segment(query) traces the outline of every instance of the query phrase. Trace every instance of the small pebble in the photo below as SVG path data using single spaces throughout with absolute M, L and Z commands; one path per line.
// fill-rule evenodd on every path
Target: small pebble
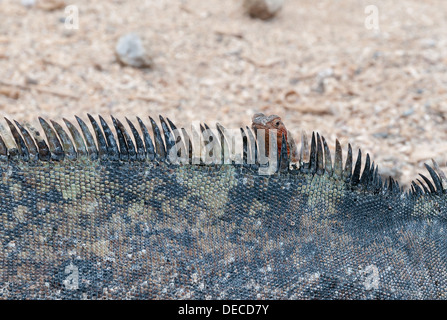
M 317 77 L 321 79 L 327 78 L 333 76 L 334 74 L 334 72 L 332 68 L 326 68 L 328 69 L 324 69 L 318 72 Z
M 436 47 L 437 43 L 435 39 L 427 38 L 425 39 L 423 39 L 419 42 L 422 48 L 432 48 Z
M 46 11 L 50 11 L 59 10 L 65 8 L 65 1 L 61 0 L 41 0 L 37 3 L 37 7 L 41 9 Z
M 38 83 L 38 81 L 36 79 L 29 76 L 26 76 L 25 79 L 25 83 L 28 85 L 37 85 Z
M 388 137 L 388 132 L 375 132 L 377 133 L 373 133 L 373 136 L 377 138 L 384 139 Z
M 414 108 L 411 108 L 403 112 L 402 116 L 405 117 L 411 116 L 414 112 Z
M 34 0 L 21 0 L 21 4 L 26 7 L 31 7 L 35 5 L 36 1 Z
M 289 80 L 289 84 L 291 85 L 295 85 L 299 83 L 300 81 L 300 79 L 298 78 L 290 78 Z
M 147 52 L 146 48 L 143 45 L 141 38 L 137 35 L 133 33 L 130 33 L 123 36 L 119 39 L 115 49 L 116 51 L 116 55 L 120 62 L 126 65 L 138 68 L 142 68 L 151 67 L 153 63 L 152 59 Z
M 284 0 L 244 0 L 243 7 L 245 11 L 249 15 L 254 18 L 258 18 L 263 20 L 267 20 L 272 18 L 279 12 L 282 7 Z
M 326 91 L 325 86 L 324 80 L 327 78 L 334 76 L 334 73 L 332 68 L 328 68 L 320 71 L 318 73 L 316 77 L 317 79 L 317 83 L 313 90 L 321 94 L 322 94 Z

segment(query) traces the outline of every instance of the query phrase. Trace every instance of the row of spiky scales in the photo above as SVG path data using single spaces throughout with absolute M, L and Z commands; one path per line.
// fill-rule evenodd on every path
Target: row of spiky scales
M 111 116 L 117 140 L 104 118 L 99 116 L 101 128 L 92 116 L 88 114 L 96 139 L 94 137 L 83 120 L 75 116 L 82 133 L 67 119 L 63 119 L 72 137 L 72 140 L 61 125 L 51 119 L 52 127 L 45 119 L 38 117 L 47 140 L 46 142 L 38 131 L 28 124 L 24 126 L 14 120 L 15 125 L 5 117 L 10 133 L 1 128 L 0 143 L 0 161 L 4 162 L 17 160 L 28 161 L 62 161 L 66 159 L 72 161 L 84 158 L 101 161 L 150 161 L 175 163 L 170 157 L 172 151 L 180 153 L 179 149 L 186 150 L 187 158 L 186 163 L 193 164 L 194 147 L 186 130 L 181 127 L 181 135 L 173 122 L 159 115 L 162 131 L 153 118 L 149 117 L 151 123 L 153 140 L 143 121 L 137 117 L 142 134 L 138 132 L 134 124 L 126 118 L 128 124 L 134 138 L 133 140 L 124 126 L 119 120 Z M 418 197 L 424 194 L 443 194 L 447 188 L 447 178 L 434 160 L 433 168 L 425 164 L 433 183 L 426 176 L 419 174 L 423 180 L 417 179 L 418 184 L 413 181 L 410 189 L 406 194 L 396 181 L 390 177 L 383 182 L 378 170 L 367 153 L 363 172 L 361 173 L 362 154 L 360 149 L 353 169 L 352 147 L 349 143 L 347 158 L 343 170 L 342 149 L 337 139 L 333 166 L 330 150 L 324 137 L 312 132 L 311 145 L 309 149 L 307 136 L 303 133 L 301 145 L 300 159 L 298 163 L 290 163 L 284 135 L 281 150 L 277 155 L 276 170 L 277 174 L 310 174 L 325 175 L 345 181 L 351 188 L 375 193 L 399 195 L 404 194 L 410 197 Z M 257 174 L 257 169 L 266 164 L 261 164 L 259 160 L 258 140 L 249 127 L 240 128 L 243 145 L 243 160 L 241 165 L 253 170 L 253 174 Z M 213 134 L 208 125 L 200 126 L 202 133 L 209 129 L 209 134 L 203 140 L 203 147 L 212 142 L 219 144 L 222 153 L 221 157 L 223 165 L 229 149 L 224 127 L 217 123 L 220 140 Z M 200 159 L 199 165 L 207 163 Z M 232 165 L 237 165 L 233 160 Z

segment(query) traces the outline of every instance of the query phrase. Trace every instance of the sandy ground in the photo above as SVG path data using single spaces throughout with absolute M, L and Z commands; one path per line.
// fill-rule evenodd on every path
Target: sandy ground
M 88 113 L 125 117 L 166 115 L 180 126 L 188 126 L 193 120 L 212 124 L 217 121 L 230 128 L 251 124 L 251 115 L 259 111 L 280 115 L 297 140 L 302 130 L 319 132 L 333 143 L 337 136 L 345 149 L 348 142 L 370 154 L 384 174 L 393 176 L 406 185 L 424 171 L 423 164 L 433 158 L 443 165 L 447 159 L 447 132 L 445 122 L 447 107 L 447 3 L 442 0 L 369 1 L 347 0 L 332 1 L 287 0 L 278 16 L 267 22 L 249 18 L 242 13 L 240 0 L 135 1 L 66 1 L 64 5 L 76 5 L 79 10 L 79 30 L 66 30 L 64 6 L 49 11 L 48 1 L 38 0 L 36 6 L 26 7 L 20 1 L 6 0 L 0 2 L 0 109 L 3 116 L 36 123 L 37 115 L 58 120 Z M 129 32 L 136 32 L 143 37 L 155 62 L 153 69 L 137 69 L 120 65 L 116 60 L 114 50 L 118 38 Z M 365 7 L 372 4 L 378 7 L 380 32 L 365 28 Z

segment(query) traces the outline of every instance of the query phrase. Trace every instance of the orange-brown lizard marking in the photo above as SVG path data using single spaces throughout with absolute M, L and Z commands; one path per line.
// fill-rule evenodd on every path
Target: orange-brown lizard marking
M 267 116 L 262 113 L 256 113 L 252 118 L 252 128 L 256 135 L 258 129 L 265 129 L 265 149 L 266 157 L 269 153 L 269 129 L 277 129 L 277 138 L 278 154 L 281 150 L 282 142 L 283 133 L 287 142 L 287 151 L 290 161 L 294 162 L 298 162 L 297 150 L 295 142 L 292 137 L 292 135 L 286 128 L 280 117 L 277 115 L 273 115 Z

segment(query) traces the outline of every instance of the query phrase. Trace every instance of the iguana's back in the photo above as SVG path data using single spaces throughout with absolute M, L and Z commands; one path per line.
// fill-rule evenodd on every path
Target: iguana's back
M 424 193 L 418 186 L 410 193 L 402 193 L 394 181 L 383 186 L 375 168 L 368 163 L 360 177 L 360 161 L 351 176 L 351 166 L 341 169 L 341 155 L 338 148 L 333 166 L 323 154 L 320 139 L 313 138 L 309 163 L 302 164 L 300 168 L 280 168 L 283 159 L 279 158 L 278 172 L 272 175 L 260 175 L 258 165 L 218 164 L 211 165 L 173 164 L 165 158 L 172 144 L 166 139 L 167 150 L 162 151 L 155 140 L 152 151 L 145 135 L 144 159 L 110 160 L 113 144 L 104 127 L 105 137 L 97 136 L 98 150 L 86 156 L 68 160 L 66 156 L 69 149 L 59 134 L 65 160 L 23 160 L 25 148 L 20 149 L 21 142 L 28 146 L 25 138 L 16 140 L 17 150 L 8 148 L 7 159 L 0 163 L 0 298 L 60 299 L 96 298 L 105 299 L 156 299 L 160 298 L 227 299 L 368 298 L 445 298 L 447 245 L 445 196 L 439 176 L 431 171 L 435 186 L 429 182 L 423 186 L 434 189 Z M 125 142 L 116 155 L 130 156 L 130 136 L 118 131 L 117 139 Z M 107 139 L 106 154 L 101 154 L 101 138 Z M 154 132 L 154 140 L 162 137 Z

